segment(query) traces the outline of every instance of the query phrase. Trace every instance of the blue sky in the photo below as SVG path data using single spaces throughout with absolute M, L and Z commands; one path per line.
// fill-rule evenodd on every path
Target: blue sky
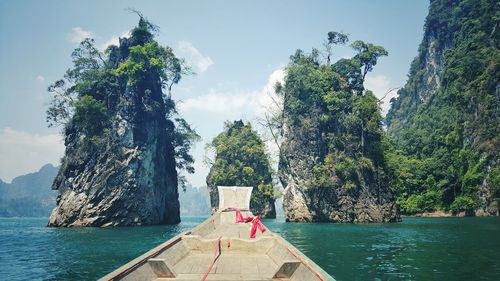
M 71 62 L 70 53 L 86 35 L 94 38 L 99 48 L 126 35 L 137 23 L 138 17 L 126 9 L 135 8 L 161 28 L 157 39 L 161 44 L 171 46 L 178 56 L 185 57 L 197 74 L 182 80 L 174 90 L 173 96 L 178 102 L 179 111 L 197 130 L 204 139 L 195 146 L 196 173 L 187 178 L 195 186 L 203 186 L 209 169 L 203 165 L 204 145 L 221 131 L 225 120 L 243 119 L 254 122 L 263 111 L 271 84 L 281 79 L 289 57 L 297 49 L 308 51 L 313 47 L 320 48 L 328 31 L 341 31 L 350 34 L 351 41 L 359 39 L 384 46 L 390 55 L 381 59 L 367 78 L 365 86 L 381 96 L 390 88 L 404 85 L 411 60 L 415 57 L 423 32 L 423 26 L 428 6 L 428 1 L 392 0 L 366 1 L 131 1 L 14 1 L 0 0 L 0 180 L 9 181 L 15 176 L 38 170 L 46 162 L 58 165 L 64 149 L 58 128 L 46 128 L 45 111 L 50 97 L 46 90 L 49 84 L 62 77 Z M 348 47 L 333 50 L 337 58 L 353 55 Z M 387 103 L 382 106 L 387 111 Z

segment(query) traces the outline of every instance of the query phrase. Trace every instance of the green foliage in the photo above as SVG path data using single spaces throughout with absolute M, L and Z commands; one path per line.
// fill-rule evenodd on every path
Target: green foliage
M 378 60 L 382 56 L 387 56 L 388 52 L 381 46 L 379 46 L 368 43 L 362 41 L 358 40 L 351 44 L 351 46 L 357 53 L 354 59 L 358 61 L 362 65 L 363 69 L 363 80 L 367 73 L 372 71 Z
M 106 66 L 106 62 L 103 58 L 101 53 L 95 48 L 93 39 L 87 38 L 82 41 L 77 49 L 72 53 L 73 68 L 67 70 L 64 79 L 59 80 L 48 87 L 48 91 L 53 94 L 53 98 L 47 110 L 47 121 L 50 126 L 68 125 L 74 113 L 75 105 L 78 99 L 84 96 L 90 96 L 99 101 L 105 102 L 107 107 L 112 107 L 116 101 L 116 93 L 119 89 L 118 81 Z
M 498 48 L 498 28 L 500 17 L 495 1 L 453 0 L 431 1 L 429 14 L 426 20 L 424 39 L 419 48 L 419 53 L 410 67 L 409 80 L 396 99 L 391 100 L 391 108 L 386 118 L 389 134 L 394 141 L 397 151 L 392 152 L 389 161 L 393 164 L 399 193 L 418 196 L 432 189 L 442 193 L 441 204 L 443 209 L 464 210 L 470 207 L 480 187 L 488 176 L 488 167 L 498 165 L 500 146 L 500 121 L 498 113 L 498 82 L 500 78 L 500 52 Z M 440 84 L 438 89 L 429 83 L 434 73 L 428 71 L 427 65 L 433 56 L 437 57 Z M 495 189 L 495 185 L 488 184 L 489 188 Z M 432 183 L 426 180 L 432 176 Z
M 490 174 L 489 175 L 489 185 L 493 187 L 493 197 L 495 201 L 496 199 L 497 205 L 498 206 L 500 206 L 500 167 L 495 167 L 497 168 L 492 169 Z
M 331 44 L 337 45 L 340 44 L 346 44 L 348 41 L 348 35 L 340 32 L 338 32 L 333 31 L 328 33 L 328 43 Z
M 327 50 L 327 61 L 322 63 L 319 58 L 319 52 L 314 49 L 309 55 L 299 50 L 290 58 L 290 62 L 286 69 L 285 84 L 278 87 L 280 95 L 284 97 L 283 114 L 289 118 L 296 134 L 306 138 L 318 148 L 315 155 L 310 155 L 318 160 L 312 168 L 313 177 L 310 181 L 310 185 L 314 187 L 341 187 L 352 190 L 366 180 L 365 175 L 382 172 L 385 168 L 384 153 L 382 143 L 384 133 L 382 129 L 382 118 L 379 106 L 379 101 L 371 91 L 364 91 L 363 83 L 366 74 L 371 71 L 376 64 L 379 57 L 387 55 L 385 48 L 361 41 L 356 41 L 350 46 L 356 51 L 356 55 L 349 59 L 345 58 L 331 64 L 330 59 L 331 45 L 344 44 L 348 41 L 347 35 L 336 32 L 330 32 L 325 46 Z
M 358 171 L 358 167 L 355 160 L 351 158 L 347 158 L 339 159 L 337 163 L 333 164 L 336 171 L 336 173 L 340 178 L 345 180 L 347 181 L 351 179 L 356 177 L 356 172 Z M 325 164 L 327 164 L 326 161 Z
M 207 149 L 212 149 L 215 153 L 215 158 L 213 161 L 209 176 L 207 178 L 207 183 L 211 186 L 217 186 L 221 185 L 226 186 L 254 186 L 251 199 L 251 205 L 258 210 L 262 209 L 270 199 L 274 199 L 276 195 L 273 190 L 272 177 L 273 172 L 265 148 L 265 144 L 249 123 L 244 124 L 241 120 L 233 123 L 225 122 L 224 131 L 218 135 L 207 145 Z
M 140 13 L 136 12 L 140 17 L 138 26 L 131 30 L 131 38 L 122 38 L 119 46 L 109 46 L 105 52 L 101 52 L 95 47 L 94 40 L 89 38 L 82 41 L 79 46 L 72 54 L 73 67 L 66 71 L 63 79 L 57 81 L 47 89 L 53 96 L 47 111 L 47 121 L 50 126 L 63 126 L 67 137 L 73 134 L 82 136 L 89 140 L 98 140 L 109 136 L 109 131 L 105 129 L 117 112 L 118 100 L 124 97 L 129 89 L 143 99 L 148 100 L 150 105 L 143 110 L 150 114 L 159 114 L 164 115 L 167 122 L 167 134 L 173 145 L 178 170 L 184 170 L 190 173 L 194 172 L 193 164 L 194 160 L 189 152 L 194 142 L 200 139 L 197 134 L 184 119 L 179 116 L 175 110 L 175 103 L 171 97 L 172 86 L 180 81 L 181 77 L 191 73 L 190 69 L 186 66 L 184 60 L 176 57 L 171 48 L 160 46 L 154 39 L 154 34 L 159 28 L 146 20 Z M 185 178 L 179 173 L 181 186 L 185 183 Z M 85 145 L 91 145 L 88 141 Z M 154 91 L 156 96 L 152 97 Z
M 193 128 L 182 118 L 179 117 L 174 119 L 175 123 L 171 123 L 174 128 L 168 132 L 171 132 L 170 138 L 173 144 L 176 161 L 176 166 L 179 172 L 185 171 L 188 173 L 193 174 L 195 171 L 193 164 L 195 162 L 193 157 L 190 152 L 194 143 L 195 143 L 201 140 L 201 138 Z M 185 190 L 187 182 L 186 178 L 183 174 L 179 173 L 178 178 L 180 186 Z
M 184 61 L 176 57 L 170 47 L 162 47 L 155 41 L 151 41 L 141 45 L 133 46 L 129 48 L 130 53 L 128 59 L 121 63 L 118 68 L 113 70 L 113 73 L 119 76 L 125 75 L 131 83 L 135 84 L 143 80 L 148 76 L 159 77 L 163 86 L 168 86 L 170 91 L 171 85 L 179 82 L 183 73 L 187 73 Z
M 77 129 L 83 133 L 88 136 L 93 136 L 97 135 L 102 132 L 102 130 L 108 120 L 105 106 L 103 102 L 97 100 L 91 96 L 85 95 L 79 99 L 75 104 L 75 112 L 73 117 L 73 121 Z
M 319 163 L 313 166 L 312 172 L 314 177 L 311 183 L 313 186 L 322 187 L 334 187 L 338 186 L 338 180 L 335 175 L 335 170 L 339 171 L 339 167 L 335 165 L 335 158 L 333 154 L 330 154 L 325 157 L 324 163 Z
M 434 191 L 427 191 L 421 194 L 413 194 L 406 198 L 402 197 L 398 197 L 397 202 L 400 206 L 403 211 L 408 214 L 412 214 L 426 212 L 431 212 L 440 209 L 441 196 L 438 192 Z
M 140 19 L 138 24 L 131 32 L 132 38 L 134 38 L 135 44 L 138 45 L 143 45 L 153 40 L 154 38 L 153 33 L 158 31 L 159 28 L 155 25 L 145 19 L 143 15 L 139 12 L 134 10 L 131 11 L 134 12 L 138 15 Z
M 283 115 L 301 141 L 308 146 L 317 147 L 311 156 L 316 159 L 311 171 L 313 176 L 308 182 L 310 187 L 330 187 L 354 190 L 368 181 L 373 181 L 373 174 L 384 178 L 382 180 L 386 186 L 386 165 L 383 147 L 384 133 L 382 129 L 382 118 L 379 106 L 379 101 L 371 91 L 364 91 L 364 79 L 367 73 L 371 71 L 381 56 L 387 55 L 387 51 L 382 47 L 356 40 L 351 46 L 357 52 L 351 59 L 345 58 L 330 64 L 331 46 L 348 43 L 348 37 L 345 33 L 329 32 L 327 41 L 324 46 L 326 50 L 326 62 L 321 62 L 318 51 L 314 48 L 309 55 L 300 50 L 290 57 L 290 62 L 287 67 L 284 85 L 278 85 L 277 92 L 284 100 Z M 281 159 L 287 159 L 286 155 L 281 155 Z
M 476 203 L 474 199 L 469 195 L 461 195 L 457 197 L 456 197 L 452 204 L 451 203 L 450 209 L 457 212 L 461 211 L 465 211 L 472 210 L 476 205 Z

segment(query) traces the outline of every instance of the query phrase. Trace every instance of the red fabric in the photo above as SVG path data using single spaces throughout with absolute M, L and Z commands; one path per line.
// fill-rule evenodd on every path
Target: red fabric
M 240 223 L 244 221 L 243 217 L 240 210 L 238 209 L 236 209 L 236 223 Z
M 255 238 L 257 229 L 258 228 L 263 234 L 266 230 L 265 226 L 262 223 L 259 216 L 253 217 L 243 217 L 241 211 L 238 209 L 236 209 L 236 223 L 248 222 L 252 221 L 252 225 L 250 234 L 250 238 Z
M 253 218 L 251 217 L 243 217 L 241 211 L 238 209 L 236 209 L 236 223 L 247 222 L 252 221 Z
M 255 238 L 256 234 L 257 227 L 263 234 L 266 230 L 266 229 L 262 223 L 259 216 L 256 216 L 253 220 L 252 222 L 252 226 L 250 234 L 250 238 Z

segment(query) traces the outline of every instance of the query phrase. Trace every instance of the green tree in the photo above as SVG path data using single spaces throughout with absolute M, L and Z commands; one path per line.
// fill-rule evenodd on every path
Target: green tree
M 333 31 L 328 33 L 328 37 L 327 41 L 323 44 L 325 48 L 326 56 L 326 63 L 328 66 L 331 62 L 332 47 L 335 45 L 343 45 L 347 43 L 349 39 L 347 34 L 346 34 L 339 32 L 335 32 Z
M 259 215 L 266 217 L 276 217 L 274 202 L 276 195 L 273 188 L 273 173 L 264 143 L 258 134 L 252 127 L 250 123 L 245 124 L 240 120 L 232 123 L 226 122 L 224 126 L 224 131 L 215 137 L 207 146 L 207 150 L 213 150 L 215 157 L 211 163 L 210 173 L 207 178 L 207 184 L 212 190 L 211 197 L 216 196 L 217 190 L 217 186 L 254 186 L 251 198 L 250 206 L 253 213 Z
M 335 187 L 353 189 L 361 185 L 362 181 L 373 181 L 363 176 L 371 173 L 376 174 L 379 187 L 388 181 L 384 154 L 382 120 L 378 100 L 371 91 L 364 91 L 363 83 L 366 74 L 372 70 L 379 57 L 387 55 L 387 51 L 382 47 L 356 40 L 351 46 L 357 53 L 353 58 L 344 58 L 331 64 L 330 59 L 331 46 L 348 43 L 348 35 L 330 31 L 326 45 L 326 62 L 320 62 L 318 50 L 313 49 L 309 55 L 298 49 L 291 57 L 287 67 L 284 85 L 278 85 L 277 92 L 283 101 L 283 117 L 301 138 L 307 138 L 315 144 L 316 150 L 311 157 L 318 160 L 312 168 L 313 178 L 309 181 L 313 187 Z M 280 159 L 282 168 L 286 168 L 285 162 L 287 155 L 281 154 Z
M 73 67 L 67 70 L 63 78 L 57 81 L 48 87 L 48 91 L 53 95 L 47 110 L 47 121 L 50 126 L 62 126 L 66 137 L 76 134 L 96 143 L 113 135 L 107 128 L 116 114 L 117 107 L 120 97 L 127 96 L 127 90 L 134 88 L 145 99 L 149 99 L 153 89 L 143 87 L 143 85 L 158 85 L 163 103 L 158 103 L 147 110 L 165 115 L 167 126 L 166 134 L 174 147 L 177 167 L 179 171 L 181 187 L 185 184 L 185 179 L 181 172 L 194 173 L 194 160 L 190 153 L 192 145 L 201 138 L 175 110 L 175 103 L 171 96 L 173 85 L 177 84 L 183 76 L 193 73 L 183 59 L 176 57 L 171 48 L 167 46 L 161 46 L 155 39 L 154 34 L 158 31 L 158 27 L 146 20 L 140 13 L 136 12 L 139 16 L 139 24 L 131 32 L 131 36 L 117 46 L 111 45 L 103 52 L 99 51 L 95 46 L 93 39 L 89 38 L 84 39 L 72 54 Z
M 77 129 L 83 133 L 88 136 L 94 136 L 100 133 L 108 120 L 105 106 L 103 102 L 97 100 L 91 96 L 85 95 L 77 100 L 75 104 L 75 112 L 73 117 L 73 121 Z
M 366 43 L 360 40 L 357 40 L 350 45 L 357 53 L 354 58 L 362 65 L 362 79 L 364 80 L 367 73 L 372 71 L 377 62 L 379 57 L 388 55 L 388 52 L 381 46 L 374 45 L 370 43 Z
M 498 48 L 498 29 L 500 17 L 495 1 L 481 1 L 465 0 L 455 1 L 437 0 L 431 2 L 424 29 L 424 36 L 417 55 L 410 68 L 408 82 L 398 93 L 397 97 L 391 100 L 391 107 L 386 118 L 389 135 L 399 156 L 391 155 L 397 159 L 403 158 L 407 160 L 395 164 L 401 170 L 409 172 L 402 173 L 401 183 L 406 184 L 399 195 L 401 203 L 411 197 L 421 197 L 430 192 L 434 192 L 440 195 L 436 208 L 447 210 L 472 212 L 475 208 L 487 209 L 491 213 L 499 212 L 494 194 L 496 186 L 489 180 L 500 162 L 499 158 L 500 144 L 500 122 L 498 111 L 500 102 L 498 92 L 500 52 Z M 477 197 L 487 198 L 485 202 Z

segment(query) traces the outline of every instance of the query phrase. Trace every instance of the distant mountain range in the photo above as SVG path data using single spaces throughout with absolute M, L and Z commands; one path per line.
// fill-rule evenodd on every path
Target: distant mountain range
M 181 216 L 210 216 L 211 212 L 209 195 L 207 187 L 205 186 L 197 188 L 187 184 L 185 191 L 179 190 L 179 194 L 180 212 Z
M 14 178 L 11 183 L 6 183 L 0 180 L 0 217 L 47 217 L 55 206 L 56 191 L 51 190 L 52 182 L 57 173 L 58 168 L 50 164 L 45 164 L 39 171 Z
M 56 205 L 55 200 L 58 192 L 51 189 L 52 183 L 58 171 L 58 167 L 55 167 L 51 164 L 45 164 L 39 171 L 14 178 L 11 183 L 5 183 L 0 178 L 0 217 L 49 217 L 52 210 Z M 206 186 L 198 188 L 188 185 L 185 191 L 179 190 L 179 199 L 181 207 L 181 216 L 210 216 L 209 197 Z

